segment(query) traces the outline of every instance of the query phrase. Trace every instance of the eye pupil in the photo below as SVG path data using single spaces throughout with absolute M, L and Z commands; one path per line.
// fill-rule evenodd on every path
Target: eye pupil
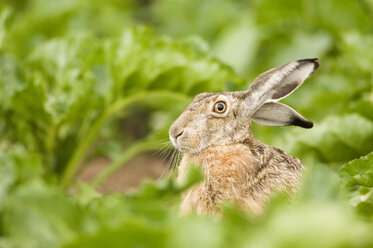
M 223 102 L 219 102 L 215 104 L 214 107 L 214 111 L 221 114 L 222 112 L 223 114 L 226 110 L 226 104 Z

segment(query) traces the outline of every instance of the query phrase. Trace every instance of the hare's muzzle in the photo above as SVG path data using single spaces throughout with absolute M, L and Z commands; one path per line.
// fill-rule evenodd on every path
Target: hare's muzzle
M 177 148 L 177 139 L 182 136 L 182 135 L 184 132 L 184 130 L 177 128 L 172 128 L 172 126 L 169 132 L 170 139 L 173 145 Z
M 175 139 L 177 140 L 179 136 L 180 137 L 183 133 L 183 131 L 182 131 L 176 135 Z

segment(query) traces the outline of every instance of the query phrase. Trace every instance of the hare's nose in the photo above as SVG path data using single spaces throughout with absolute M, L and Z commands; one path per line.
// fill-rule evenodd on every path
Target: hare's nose
M 185 131 L 183 131 L 179 132 L 178 134 L 176 134 L 175 138 L 177 141 L 178 137 L 180 137 L 183 133 Z

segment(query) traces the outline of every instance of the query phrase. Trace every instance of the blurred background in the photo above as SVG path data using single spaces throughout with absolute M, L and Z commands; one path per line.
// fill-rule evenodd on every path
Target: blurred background
M 145 247 L 154 235 L 170 247 L 181 247 L 189 241 L 180 233 L 189 232 L 194 235 L 199 247 L 224 247 L 231 242 L 242 247 L 277 244 L 284 247 L 316 247 L 337 247 L 359 243 L 360 247 L 372 245 L 367 233 L 373 213 L 373 58 L 373 0 L 342 1 L 332 0 L 232 0 L 199 1 L 195 0 L 114 0 L 100 1 L 78 0 L 0 0 L 0 247 L 100 247 L 98 240 L 112 240 L 112 248 L 124 237 L 118 229 L 149 238 L 143 240 Z M 284 102 L 315 123 L 315 127 L 310 130 L 293 127 L 265 127 L 253 124 L 254 136 L 265 143 L 276 146 L 302 159 L 308 169 L 300 205 L 290 212 L 281 203 L 274 203 L 274 218 L 257 223 L 244 218 L 238 210 L 228 209 L 226 221 L 188 219 L 170 223 L 168 219 L 177 218 L 175 202 L 182 190 L 172 183 L 173 170 L 181 156 L 172 150 L 168 138 L 168 128 L 196 94 L 206 92 L 245 90 L 261 72 L 296 59 L 319 57 L 320 69 Z M 265 230 L 273 230 L 286 217 L 290 223 L 281 235 L 265 241 Z M 130 187 L 140 191 L 129 199 L 111 192 L 127 192 Z M 303 239 L 294 239 L 298 224 L 309 232 Z M 233 234 L 222 227 L 227 224 L 243 230 Z M 55 202 L 56 216 L 48 212 L 50 202 Z M 310 219 L 297 223 L 304 212 L 309 212 Z M 157 182 L 141 184 L 144 178 L 161 179 Z M 257 230 L 256 235 L 239 236 L 245 231 Z M 35 232 L 29 232 L 36 219 L 39 225 Z M 149 222 L 163 227 L 148 230 Z M 217 240 L 212 234 L 216 231 L 225 234 Z M 40 229 L 44 238 L 34 241 Z M 337 233 L 343 233 L 339 239 L 329 240 Z M 32 210 L 21 208 L 26 201 Z M 355 227 L 357 231 L 348 231 L 344 226 Z M 320 228 L 311 220 L 319 220 Z M 85 219 L 74 220 L 80 214 Z M 84 208 L 89 214 L 81 214 Z M 325 216 L 336 218 L 330 221 Z M 118 221 L 109 221 L 111 216 Z

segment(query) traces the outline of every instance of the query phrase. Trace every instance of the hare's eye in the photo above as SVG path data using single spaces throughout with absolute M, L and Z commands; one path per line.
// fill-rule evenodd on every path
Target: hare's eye
M 214 111 L 217 113 L 224 113 L 226 110 L 227 109 L 226 104 L 225 102 L 220 101 L 216 103 L 215 103 L 214 107 Z

